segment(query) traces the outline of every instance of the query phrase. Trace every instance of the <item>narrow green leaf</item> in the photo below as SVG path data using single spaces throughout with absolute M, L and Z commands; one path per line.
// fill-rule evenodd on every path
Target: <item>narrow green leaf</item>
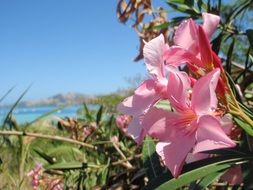
M 218 171 L 210 174 L 202 178 L 195 186 L 193 190 L 205 190 L 208 185 L 209 185 L 224 174 L 227 171 L 225 170 L 220 170 L 222 171 Z
M 236 148 L 230 148 L 218 149 L 210 150 L 202 152 L 200 153 L 214 154 L 219 155 L 223 155 L 223 156 L 227 155 L 240 156 L 244 156 L 249 154 L 251 153 L 244 151 L 246 150 L 239 147 L 234 147 Z
M 201 14 L 200 13 L 198 10 L 185 4 L 178 4 L 172 3 L 168 0 L 167 3 L 167 4 L 173 8 L 174 9 L 181 12 L 196 16 L 197 15 Z
M 11 116 L 13 111 L 17 106 L 18 104 L 24 96 L 28 91 L 30 89 L 31 85 L 20 95 L 20 96 L 12 106 L 8 113 L 7 114 L 4 121 L 3 125 L 4 127 L 2 128 L 5 128 L 5 126 L 9 120 Z M 16 130 L 18 130 L 17 128 Z
M 244 113 L 245 113 L 250 117 L 253 119 L 253 113 L 248 107 L 247 109 L 247 105 L 246 107 L 243 103 L 238 102 L 239 106 L 243 109 Z
M 93 119 L 93 118 L 86 104 L 87 103 L 82 104 L 84 105 L 84 111 L 85 117 L 88 121 L 92 121 Z
M 253 136 L 253 130 L 252 126 L 251 126 L 248 124 L 244 122 L 238 118 L 234 117 L 235 122 L 243 129 L 244 129 L 245 132 L 251 136 Z
M 203 160 L 198 161 L 194 163 L 188 164 L 184 169 L 189 171 L 187 172 L 186 172 L 181 175 L 176 179 L 174 178 L 166 182 L 157 188 L 155 189 L 160 190 L 173 190 L 179 188 L 188 184 L 192 182 L 193 181 L 200 179 L 212 173 L 225 170 L 237 163 L 241 164 L 246 162 L 251 159 L 253 158 L 249 156 L 240 157 L 228 156 L 221 156 L 219 157 L 211 158 Z M 202 165 L 201 167 L 197 167 L 198 165 Z
M 154 26 L 150 29 L 153 30 L 161 30 L 166 28 L 171 25 L 170 24 L 169 22 L 167 22 L 157 25 Z
M 234 37 L 229 47 L 226 58 L 226 66 L 225 64 L 226 68 L 226 71 L 230 74 L 231 74 L 232 64 L 233 52 L 235 43 L 235 39 Z
M 14 86 L 8 90 L 0 99 L 0 103 L 1 102 L 9 95 L 7 94 L 11 94 L 9 93 L 16 87 Z
M 47 170 L 51 169 L 64 170 L 79 169 L 88 167 L 87 166 L 87 164 L 86 163 L 76 162 L 71 162 L 67 163 L 63 162 L 65 163 L 58 163 L 51 165 L 46 166 L 45 169 Z
M 33 149 L 39 156 L 45 160 L 50 164 L 54 164 L 55 163 L 55 159 L 52 157 L 48 155 L 42 151 L 41 151 L 37 149 Z
M 142 154 L 142 158 L 144 165 L 144 166 L 147 170 L 146 172 L 150 180 L 158 177 L 163 171 L 163 169 L 160 164 L 159 158 L 156 152 L 155 145 L 154 141 L 150 137 L 146 137 L 143 145 Z
M 96 122 L 98 126 L 101 120 L 103 111 L 103 105 L 101 105 L 97 113 L 96 118 Z
M 253 49 L 253 29 L 249 29 L 245 31 L 247 32 L 246 33 L 250 44 L 252 49 Z

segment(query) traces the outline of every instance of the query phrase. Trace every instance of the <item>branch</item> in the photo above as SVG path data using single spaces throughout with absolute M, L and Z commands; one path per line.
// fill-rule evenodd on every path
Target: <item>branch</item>
M 52 135 L 48 135 L 44 134 L 36 133 L 21 131 L 9 131 L 3 130 L 5 131 L 0 131 L 0 135 L 11 135 L 22 136 L 26 136 L 40 138 L 48 139 L 52 140 L 56 140 L 70 143 L 80 145 L 84 147 L 92 149 L 96 149 L 96 147 L 90 144 L 79 141 L 72 139 L 64 137 Z

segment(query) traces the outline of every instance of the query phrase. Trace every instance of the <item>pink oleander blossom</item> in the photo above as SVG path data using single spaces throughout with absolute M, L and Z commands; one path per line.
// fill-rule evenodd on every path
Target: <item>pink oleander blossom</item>
M 195 154 L 204 151 L 221 148 L 234 147 L 235 143 L 227 136 L 221 126 L 220 120 L 221 114 L 217 106 L 218 101 L 216 97 L 215 91 L 219 78 L 220 70 L 216 69 L 196 81 L 191 91 L 190 90 L 190 80 L 187 74 L 181 71 L 177 71 L 175 67 L 169 66 L 169 70 L 168 97 L 172 107 L 172 112 L 154 107 L 153 107 L 147 112 L 142 122 L 143 128 L 149 135 L 158 139 L 159 141 L 156 147 L 156 151 L 161 157 L 164 163 L 175 177 L 179 175 L 189 152 Z
M 210 39 L 212 35 L 216 29 L 218 25 L 220 20 L 219 16 L 207 13 L 202 13 L 203 21 L 204 21 L 202 26 L 197 24 L 191 19 L 185 21 L 181 23 L 175 33 L 174 40 L 175 45 L 166 50 L 165 57 L 167 64 L 170 64 L 178 66 L 184 63 L 189 63 L 190 68 L 194 68 L 201 72 L 201 68 L 207 71 L 211 71 L 215 67 L 222 68 L 219 60 L 215 53 L 211 50 Z
M 165 75 L 164 60 L 163 56 L 166 49 L 168 48 L 165 43 L 163 35 L 161 35 L 146 43 L 143 50 L 144 57 L 144 61 L 146 65 L 148 71 L 151 77 L 151 79 L 146 80 L 135 90 L 134 95 L 127 98 L 121 103 L 117 107 L 118 111 L 124 114 L 132 116 L 132 120 L 129 124 L 128 128 L 128 132 L 133 138 L 137 143 L 141 143 L 145 135 L 145 132 L 142 127 L 141 122 L 142 124 L 142 119 L 145 114 L 151 106 L 157 102 L 160 98 L 166 98 L 167 94 L 167 86 L 168 80 Z

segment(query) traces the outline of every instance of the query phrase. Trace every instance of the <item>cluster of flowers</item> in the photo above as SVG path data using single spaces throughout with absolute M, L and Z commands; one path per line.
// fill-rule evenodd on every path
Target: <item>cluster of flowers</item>
M 29 172 L 28 171 L 27 176 L 32 178 L 31 183 L 33 190 L 37 190 L 40 187 L 47 187 L 44 189 L 51 190 L 62 190 L 64 189 L 63 184 L 60 179 L 51 179 L 50 177 L 46 176 L 43 175 L 43 167 L 41 163 L 37 163 L 35 167 Z
M 232 128 L 223 126 L 223 121 L 228 119 L 225 115 L 227 111 L 227 97 L 230 91 L 225 74 L 220 59 L 212 50 L 210 40 L 220 21 L 220 17 L 207 13 L 203 13 L 203 25 L 196 24 L 192 19 L 187 20 L 180 24 L 175 33 L 174 38 L 174 45 L 170 46 L 164 42 L 164 36 L 161 35 L 150 41 L 145 43 L 143 51 L 144 57 L 144 61 L 151 78 L 145 81 L 135 90 L 134 95 L 127 98 L 118 105 L 118 111 L 131 117 L 131 121 L 124 116 L 120 116 L 117 121 L 118 125 L 123 125 L 122 117 L 126 123 L 129 123 L 127 131 L 138 144 L 142 143 L 146 135 L 150 136 L 158 140 L 156 147 L 157 152 L 174 177 L 179 175 L 186 160 L 189 156 L 195 160 L 200 158 L 201 152 L 216 149 L 233 147 L 237 145 L 229 136 Z M 158 106 L 160 101 L 165 101 L 169 103 L 171 109 L 164 109 Z M 187 67 L 189 73 L 179 70 L 183 67 Z
M 40 184 L 40 181 L 42 173 L 42 165 L 43 164 L 39 163 L 35 166 L 35 168 L 31 170 L 31 171 L 27 173 L 27 177 L 28 176 L 32 178 L 31 184 L 33 189 L 36 190 Z

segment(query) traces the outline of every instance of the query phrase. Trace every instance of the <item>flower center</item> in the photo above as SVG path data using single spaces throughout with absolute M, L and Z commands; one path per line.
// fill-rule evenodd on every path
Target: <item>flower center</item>
M 198 117 L 195 112 L 189 109 L 190 110 L 185 111 L 184 113 L 180 114 L 180 118 L 175 122 L 175 126 L 180 130 L 187 135 L 189 135 L 196 131 L 196 128 L 193 124 L 192 126 L 192 122 L 196 121 Z

